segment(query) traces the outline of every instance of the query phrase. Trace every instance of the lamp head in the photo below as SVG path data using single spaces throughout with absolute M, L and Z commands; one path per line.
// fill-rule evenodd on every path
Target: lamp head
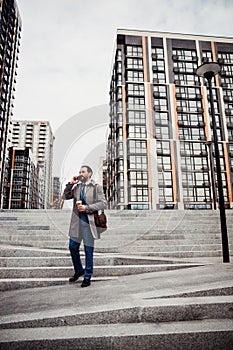
M 221 67 L 218 63 L 214 62 L 208 62 L 203 64 L 198 67 L 196 72 L 199 77 L 203 77 L 207 79 L 210 79 L 220 72 L 221 68 Z

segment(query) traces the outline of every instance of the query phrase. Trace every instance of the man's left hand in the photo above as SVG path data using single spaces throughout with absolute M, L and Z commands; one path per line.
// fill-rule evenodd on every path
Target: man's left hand
M 86 206 L 84 205 L 79 205 L 78 207 L 78 211 L 81 212 L 85 212 L 86 210 Z

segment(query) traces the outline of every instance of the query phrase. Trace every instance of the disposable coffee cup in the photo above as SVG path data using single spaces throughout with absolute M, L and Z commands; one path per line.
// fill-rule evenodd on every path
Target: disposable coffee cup
M 78 208 L 81 204 L 82 206 L 82 202 L 83 201 L 80 200 L 76 201 L 76 205 Z

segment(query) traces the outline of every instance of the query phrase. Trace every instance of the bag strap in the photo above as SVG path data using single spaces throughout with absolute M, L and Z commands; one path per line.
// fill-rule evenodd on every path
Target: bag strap
M 93 202 L 96 203 L 98 198 L 97 193 L 97 184 L 94 185 L 93 196 Z
M 98 184 L 96 184 L 94 185 L 93 196 L 93 202 L 96 203 L 97 203 L 98 199 L 98 195 L 97 188 Z M 104 213 L 104 210 L 101 210 L 102 213 Z

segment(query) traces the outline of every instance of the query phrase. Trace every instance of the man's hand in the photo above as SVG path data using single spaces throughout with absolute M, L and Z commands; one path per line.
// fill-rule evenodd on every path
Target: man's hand
M 86 206 L 84 205 L 79 205 L 78 207 L 78 211 L 81 212 L 85 212 L 86 210 Z
M 72 184 L 77 184 L 78 180 L 78 177 L 77 176 L 73 176 L 72 180 L 69 182 Z

